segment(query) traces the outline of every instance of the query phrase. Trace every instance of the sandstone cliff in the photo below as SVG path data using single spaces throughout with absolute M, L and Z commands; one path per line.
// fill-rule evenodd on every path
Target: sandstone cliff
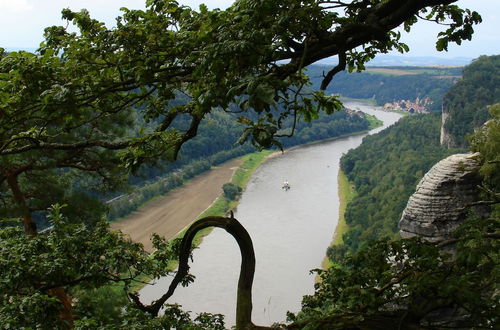
M 444 107 L 443 106 L 442 113 L 442 119 L 440 137 L 440 145 L 448 149 L 453 148 L 458 146 L 452 135 L 447 130 L 445 126 L 446 123 L 450 115 L 449 110 Z
M 479 192 L 477 188 L 481 181 L 478 171 L 479 169 L 478 154 L 455 154 L 437 163 L 422 179 L 418 185 L 415 192 L 410 198 L 399 222 L 400 233 L 403 238 L 419 236 L 431 242 L 437 242 L 451 238 L 451 234 L 465 218 L 468 210 L 465 206 L 470 203 L 479 200 Z

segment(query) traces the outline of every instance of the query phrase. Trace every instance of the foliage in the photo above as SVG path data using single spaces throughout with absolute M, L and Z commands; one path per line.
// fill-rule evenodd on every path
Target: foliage
M 474 129 L 479 127 L 488 120 L 488 113 L 487 106 L 500 102 L 500 55 L 496 56 L 481 56 L 464 69 L 463 79 L 453 86 L 445 96 L 443 106 L 445 110 L 449 115 L 445 123 L 445 128 L 451 136 L 453 140 L 452 146 L 467 147 L 467 136 L 473 133 Z
M 52 293 L 56 288 L 77 286 L 88 289 L 95 288 L 111 282 L 124 282 L 127 287 L 141 274 L 147 273 L 153 276 L 163 276 L 167 274 L 165 266 L 175 251 L 166 246 L 159 252 L 150 256 L 146 254 L 140 245 L 124 238 L 122 234 L 109 232 L 106 222 L 100 221 L 91 226 L 70 221 L 62 213 L 63 207 L 54 204 L 50 212 L 53 228 L 49 233 L 32 237 L 27 236 L 19 226 L 12 226 L 0 229 L 0 250 L 2 254 L 0 261 L 0 268 L 3 275 L 0 290 L 3 297 L 0 311 L 3 326 L 14 328 L 27 327 L 45 327 L 52 324 L 61 326 L 62 321 L 58 316 L 60 307 Z M 29 307 L 34 310 L 44 308 L 43 314 L 31 312 Z M 43 301 L 47 302 L 37 307 Z
M 234 200 L 238 197 L 242 190 L 242 188 L 234 184 L 230 183 L 225 183 L 222 187 L 224 195 L 228 200 Z
M 350 3 L 313 1 L 293 1 L 285 6 L 279 1 L 246 0 L 237 2 L 225 11 L 216 10 L 210 11 L 203 5 L 198 12 L 173 1 L 151 0 L 144 11 L 122 8 L 123 14 L 117 20 L 117 27 L 109 30 L 103 23 L 91 18 L 87 11 L 73 12 L 68 9 L 62 10 L 63 18 L 77 27 L 79 33 L 71 33 L 63 26 L 54 26 L 46 29 L 39 55 L 13 51 L 2 58 L 0 68 L 1 73 L 2 126 L 22 114 L 24 126 L 10 125 L 12 129 L 3 133 L 2 155 L 17 154 L 30 150 L 46 151 L 50 150 L 127 149 L 120 156 L 128 167 L 135 168 L 143 162 L 175 158 L 182 144 L 195 136 L 200 123 L 213 108 L 227 109 L 231 104 L 243 112 L 255 112 L 259 118 L 254 121 L 243 115 L 240 122 L 247 124 L 246 136 L 256 145 L 267 147 L 277 143 L 273 136 L 281 127 L 281 121 L 290 116 L 314 117 L 321 109 L 330 114 L 341 106 L 337 100 L 318 92 L 302 93 L 302 88 L 308 81 L 300 70 L 322 58 L 339 55 L 342 66 L 326 75 L 322 85 L 326 86 L 336 72 L 346 68 L 350 71 L 364 69 L 364 63 L 378 54 L 394 49 L 404 52 L 409 48 L 400 41 L 400 34 L 390 30 L 399 25 L 409 31 L 421 13 L 438 22 L 452 21 L 448 30 L 439 36 L 439 45 L 470 39 L 473 25 L 482 21 L 478 14 L 443 1 L 432 0 L 400 2 L 396 0 L 354 1 Z M 158 120 L 156 128 L 140 136 L 126 138 L 121 134 L 110 134 L 106 128 L 111 128 L 109 119 L 124 118 L 132 105 L 140 108 L 145 121 Z M 183 129 L 171 128 L 174 119 L 189 116 L 189 126 Z M 175 102 L 178 94 L 187 94 L 189 98 L 180 104 Z M 328 10 L 332 7 L 343 9 L 344 15 Z M 50 130 L 58 127 L 61 134 L 51 134 Z M 276 65 L 276 61 L 287 60 L 288 64 Z M 270 111 L 280 109 L 277 116 Z
M 352 184 L 354 184 L 357 195 L 348 205 L 345 216 L 349 229 L 344 238 L 344 242 L 351 250 L 355 251 L 371 240 L 375 240 L 385 236 L 395 237 L 398 230 L 397 223 L 409 197 L 415 190 L 416 185 L 425 173 L 438 161 L 447 156 L 450 152 L 440 147 L 439 141 L 440 127 L 440 117 L 436 114 L 429 115 L 418 115 L 401 118 L 399 122 L 376 135 L 365 137 L 361 146 L 349 152 L 341 158 L 341 167 Z M 327 255 L 334 256 L 336 248 L 331 248 Z
M 175 306 L 168 307 L 164 315 L 155 320 L 135 310 L 128 300 L 123 299 L 132 284 L 140 280 L 144 274 L 154 277 L 166 276 L 170 272 L 167 266 L 170 261 L 176 258 L 177 249 L 175 244 L 167 244 L 162 238 L 154 237 L 153 243 L 157 251 L 149 255 L 145 252 L 140 244 L 131 242 L 120 233 L 109 231 L 107 223 L 102 221 L 92 227 L 71 222 L 63 215 L 61 206 L 54 205 L 50 214 L 53 226 L 47 234 L 29 237 L 18 226 L 0 229 L 0 269 L 4 277 L 0 284 L 0 290 L 2 297 L 0 304 L 0 317 L 3 328 L 22 328 L 27 327 L 47 329 L 64 328 L 68 326 L 59 316 L 61 309 L 60 303 L 51 291 L 59 287 L 74 288 L 73 292 L 77 298 L 73 306 L 78 317 L 75 321 L 76 328 L 105 328 L 128 327 L 146 329 L 172 327 L 200 329 L 212 326 L 216 329 L 223 329 L 223 323 L 219 315 L 203 315 L 193 322 L 187 313 L 181 311 Z M 109 298 L 102 295 L 111 289 L 107 283 L 122 283 L 124 292 L 119 301 L 111 301 L 112 305 L 98 304 L 98 298 L 109 303 Z M 99 293 L 98 297 L 87 295 L 92 292 Z M 114 293 L 112 297 L 121 297 Z
M 85 328 L 143 328 L 222 327 L 219 316 L 208 316 L 192 321 L 175 306 L 167 308 L 164 317 L 154 318 L 128 305 L 121 309 L 122 317 L 110 326 L 89 311 L 78 311 L 78 301 L 70 306 L 67 291 L 78 284 L 81 288 L 96 288 L 111 282 L 124 282 L 126 287 L 140 275 L 163 276 L 176 247 L 154 236 L 155 253 L 149 255 L 118 233 L 110 233 L 102 219 L 105 210 L 90 197 L 122 187 L 126 172 L 138 171 L 142 165 L 175 160 L 182 146 L 197 135 L 201 125 L 215 109 L 238 113 L 238 121 L 245 126 L 241 142 L 248 140 L 259 148 L 281 145 L 277 138 L 287 122 L 294 126 L 299 117 L 308 122 L 324 113 L 331 114 L 342 107 L 336 97 L 305 88 L 309 81 L 302 69 L 322 58 L 338 55 L 340 64 L 325 76 L 321 85 L 324 90 L 336 73 L 344 69 L 362 70 L 366 62 L 377 54 L 392 50 L 407 51 L 407 46 L 399 41 L 400 34 L 391 30 L 401 25 L 408 31 L 422 14 L 427 19 L 451 23 L 446 31 L 438 36 L 438 48 L 445 50 L 447 43 L 470 39 L 473 25 L 481 21 L 479 14 L 451 5 L 451 0 L 355 0 L 351 2 L 306 0 L 280 1 L 240 0 L 226 10 L 209 10 L 203 5 L 196 11 L 170 0 L 147 0 L 145 10 L 123 9 L 115 28 L 110 29 L 83 10 L 77 13 L 65 8 L 61 14 L 69 25 L 49 27 L 37 53 L 0 51 L 0 196 L 3 205 L 1 217 L 8 219 L 0 231 L 2 281 L 0 309 L 3 326 L 17 328 L 62 327 L 64 322 Z M 60 207 L 54 205 L 49 213 L 54 227 L 47 235 L 39 235 L 34 221 L 57 202 L 68 204 L 63 217 Z M 25 233 L 12 222 L 21 218 Z M 75 25 L 77 32 L 70 32 L 69 24 Z M 341 9 L 342 14 L 331 11 L 331 7 Z
M 171 329 L 194 330 L 201 330 L 208 329 L 221 330 L 225 329 L 224 325 L 223 316 L 219 314 L 202 313 L 192 319 L 188 313 L 181 310 L 179 305 L 170 305 L 166 304 L 164 312 L 160 317 L 153 318 L 147 313 L 129 307 L 121 314 L 119 319 L 115 319 L 112 324 L 101 319 L 102 315 L 93 315 L 93 318 L 84 317 L 76 322 L 76 328 L 81 329 L 121 329 L 126 328 L 147 330 L 152 329 L 156 330 Z
M 477 328 L 492 328 L 498 323 L 499 307 L 499 297 L 495 293 L 498 289 L 500 256 L 498 239 L 487 237 L 488 233 L 498 233 L 500 229 L 498 219 L 470 219 L 456 232 L 457 250 L 453 258 L 432 244 L 412 239 L 393 241 L 384 240 L 370 243 L 356 254 L 350 254 L 326 271 L 320 271 L 321 281 L 317 283 L 314 295 L 306 296 L 303 301 L 302 311 L 295 316 L 291 315 L 296 328 L 311 329 L 376 329 L 425 327 L 432 328 L 456 327 Z
M 480 172 L 483 178 L 483 188 L 486 202 L 488 201 L 495 206 L 494 207 L 493 214 L 500 218 L 500 205 L 498 205 L 500 201 L 500 104 L 495 104 L 489 107 L 489 111 L 492 118 L 476 131 L 471 138 L 471 150 L 480 152 L 481 166 Z

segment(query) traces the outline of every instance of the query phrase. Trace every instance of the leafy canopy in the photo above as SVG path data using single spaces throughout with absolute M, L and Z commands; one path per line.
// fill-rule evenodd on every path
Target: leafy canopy
M 479 14 L 455 6 L 451 0 L 400 1 L 396 0 L 308 1 L 286 1 L 239 0 L 226 10 L 209 10 L 203 5 L 196 11 L 172 1 L 150 0 L 145 10 L 122 9 L 116 28 L 108 29 L 103 23 L 91 18 L 87 11 L 74 12 L 67 9 L 62 11 L 63 17 L 78 28 L 77 34 L 61 26 L 48 27 L 38 55 L 21 52 L 5 54 L 0 63 L 1 139 L 0 155 L 13 155 L 35 150 L 44 152 L 82 150 L 125 150 L 120 156 L 127 166 L 134 168 L 144 161 L 161 158 L 174 159 L 183 143 L 195 136 L 200 122 L 214 108 L 243 112 L 240 121 L 249 126 L 245 136 L 263 148 L 278 143 L 274 138 L 284 118 L 298 115 L 310 120 L 321 109 L 329 113 L 341 107 L 336 98 L 301 88 L 308 82 L 301 69 L 323 58 L 338 55 L 340 65 L 326 74 L 322 86 L 323 90 L 336 73 L 346 68 L 362 70 L 365 63 L 376 55 L 394 49 L 404 52 L 408 47 L 400 41 L 400 34 L 391 30 L 402 24 L 407 31 L 421 17 L 438 23 L 451 22 L 446 31 L 440 33 L 438 45 L 470 39 L 473 25 L 481 21 Z M 126 136 L 120 131 L 126 123 L 131 107 L 140 108 L 144 119 L 159 121 L 154 131 L 138 136 Z M 173 120 L 179 115 L 189 115 L 191 124 L 183 131 L 171 128 Z M 178 94 L 188 94 L 189 100 L 179 105 L 173 102 Z
M 155 238 L 158 253 L 150 255 L 118 234 L 109 233 L 101 218 L 102 210 L 93 207 L 80 198 L 82 192 L 117 187 L 123 170 L 137 169 L 141 164 L 162 159 L 174 160 L 183 144 L 194 137 L 202 120 L 214 108 L 241 113 L 239 121 L 247 126 L 241 141 L 249 140 L 260 148 L 279 144 L 275 138 L 288 117 L 310 120 L 318 117 L 321 110 L 329 114 L 342 107 L 337 98 L 304 88 L 308 81 L 302 69 L 323 58 L 338 55 L 339 65 L 326 73 L 321 88 L 325 88 L 336 73 L 344 69 L 363 70 L 365 63 L 376 55 L 394 49 L 407 52 L 407 46 L 399 41 L 400 34 L 391 30 L 402 24 L 408 31 L 419 18 L 452 23 L 438 38 L 438 49 L 445 49 L 449 42 L 459 42 L 471 38 L 473 25 L 481 21 L 479 14 L 455 6 L 453 0 L 415 0 L 291 1 L 239 0 L 226 10 L 209 10 L 203 5 L 196 11 L 169 0 L 148 0 L 146 10 L 131 10 L 124 8 L 115 28 L 109 29 L 101 22 L 91 18 L 87 11 L 74 12 L 66 9 L 61 14 L 79 31 L 74 33 L 61 26 L 46 28 L 44 41 L 36 54 L 24 52 L 0 53 L 0 171 L 1 197 L 4 207 L 1 216 L 9 221 L 0 231 L 2 259 L 1 303 L 0 308 L 3 324 L 12 327 L 43 327 L 47 324 L 59 326 L 72 320 L 59 317 L 65 297 L 57 299 L 51 290 L 66 290 L 75 286 L 96 287 L 116 281 L 125 283 L 125 287 L 143 273 L 153 276 L 163 276 L 172 250 L 162 239 Z M 124 308 L 122 317 L 114 327 L 158 328 L 187 326 L 204 327 L 186 320 L 187 315 L 172 307 L 164 318 L 152 319 L 135 309 Z M 68 202 L 66 218 L 56 206 L 49 211 L 54 227 L 50 235 L 38 235 L 32 223 L 35 212 L 49 209 L 54 200 Z M 83 327 L 97 327 L 99 317 L 86 310 L 77 321 Z M 153 124 L 152 129 L 135 132 L 131 129 L 137 116 Z M 219 318 L 207 316 L 200 319 L 201 324 L 221 328 Z M 185 129 L 174 128 L 175 121 L 181 117 L 190 119 Z M 23 218 L 25 236 L 19 228 L 10 226 L 18 218 Z
M 289 328 L 306 329 L 369 329 L 414 328 L 426 327 L 431 329 L 452 328 L 492 328 L 498 323 L 499 307 L 499 299 L 497 294 L 499 277 L 499 219 L 492 217 L 485 219 L 471 218 L 457 230 L 453 243 L 457 244 L 453 256 L 439 249 L 450 243 L 445 241 L 438 246 L 415 239 L 407 239 L 396 241 L 382 240 L 368 244 L 366 248 L 355 254 L 350 254 L 326 271 L 319 270 L 321 280 L 316 286 L 314 295 L 305 296 L 302 305 L 302 311 L 295 315 L 288 315 L 294 323 Z

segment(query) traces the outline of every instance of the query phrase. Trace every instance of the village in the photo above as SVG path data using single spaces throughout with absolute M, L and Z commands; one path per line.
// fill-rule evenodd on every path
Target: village
M 406 100 L 402 100 L 384 104 L 383 109 L 386 111 L 402 111 L 412 113 L 429 113 L 429 108 L 433 103 L 428 97 L 420 99 L 418 96 L 415 101 Z

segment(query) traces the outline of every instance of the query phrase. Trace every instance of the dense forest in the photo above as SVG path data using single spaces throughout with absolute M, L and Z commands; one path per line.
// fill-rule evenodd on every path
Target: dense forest
M 463 79 L 451 87 L 450 91 L 447 93 L 443 103 L 444 111 L 450 115 L 445 124 L 445 129 L 451 136 L 452 141 L 451 146 L 465 147 L 468 145 L 467 136 L 473 133 L 474 129 L 481 126 L 489 117 L 487 106 L 493 104 L 500 102 L 500 55 L 495 56 L 482 56 L 477 59 L 470 65 L 465 68 L 463 75 Z
M 373 99 L 379 105 L 400 100 L 415 100 L 417 97 L 421 99 L 428 97 L 432 102 L 430 110 L 437 111 L 441 110 L 442 102 L 444 95 L 449 88 L 460 78 L 462 71 L 462 67 L 449 68 L 427 67 L 385 67 L 384 70 L 375 71 L 376 68 L 369 69 L 367 71 L 350 73 L 346 71 L 339 73 L 333 83 L 328 86 L 327 92 L 353 98 L 366 99 Z M 332 68 L 322 65 L 314 65 L 309 67 L 307 72 L 311 77 L 313 83 L 313 87 L 319 88 L 321 80 L 325 73 Z
M 405 116 L 396 124 L 375 135 L 365 137 L 361 146 L 349 152 L 341 158 L 341 168 L 354 185 L 357 195 L 347 208 L 346 213 L 346 220 L 350 229 L 344 240 L 351 251 L 356 251 L 371 241 L 385 236 L 392 237 L 398 237 L 397 224 L 409 197 L 414 191 L 417 184 L 423 176 L 435 163 L 453 152 L 441 147 L 439 142 L 441 118 L 438 114 Z

